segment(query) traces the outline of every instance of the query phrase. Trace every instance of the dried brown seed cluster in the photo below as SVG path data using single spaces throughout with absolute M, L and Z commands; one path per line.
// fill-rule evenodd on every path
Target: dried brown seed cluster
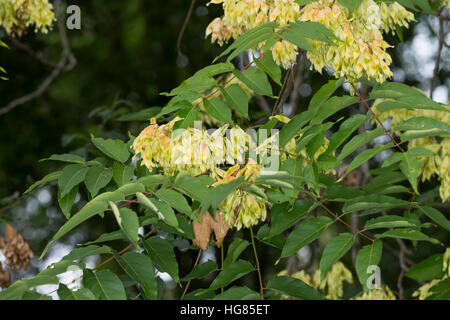
M 29 246 L 29 245 L 17 231 L 10 225 L 6 223 L 5 228 L 6 244 L 3 243 L 3 238 L 0 244 L 0 248 L 6 258 L 5 264 L 16 269 L 27 269 L 29 264 L 30 259 L 34 258 L 34 255 Z
M 3 269 L 1 263 L 0 264 L 0 288 L 6 288 L 10 286 L 11 282 L 10 276 L 9 272 L 5 269 Z
M 200 222 L 193 222 L 193 226 L 195 237 L 195 239 L 193 239 L 193 243 L 204 251 L 208 248 L 211 235 L 211 233 L 213 230 L 216 238 L 215 244 L 220 248 L 229 229 L 229 225 L 222 221 L 222 216 L 218 210 L 215 214 L 215 220 L 207 211 L 202 214 L 200 210 L 196 215 L 200 220 Z

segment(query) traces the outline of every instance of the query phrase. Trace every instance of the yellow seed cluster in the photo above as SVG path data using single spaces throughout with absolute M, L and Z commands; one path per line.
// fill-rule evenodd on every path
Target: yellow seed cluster
M 450 9 L 450 0 L 442 0 L 442 6 L 445 6 Z
M 440 196 L 443 202 L 450 200 L 450 138 L 448 137 L 443 138 L 438 141 L 436 137 L 425 137 L 411 140 L 408 144 L 408 148 L 411 149 L 415 147 L 423 147 L 435 153 L 435 155 L 431 157 L 418 157 L 418 160 L 422 163 L 421 172 L 422 172 L 421 181 L 426 181 L 437 175 L 441 182 L 440 190 Z M 395 127 L 404 121 L 416 117 L 429 117 L 440 121 L 450 125 L 450 112 L 434 110 L 426 110 L 416 109 L 412 110 L 406 109 L 396 109 L 379 113 L 378 116 L 381 121 L 385 121 L 387 119 L 391 119 L 391 127 L 395 128 Z M 374 104 L 375 108 L 379 101 L 378 101 Z
M 332 267 L 327 274 L 326 278 L 322 281 L 320 281 L 320 270 L 318 269 L 311 275 L 302 270 L 291 275 L 291 276 L 304 282 L 325 294 L 327 299 L 334 300 L 342 299 L 343 295 L 343 288 L 345 282 L 352 284 L 354 280 L 351 271 L 345 267 L 345 266 L 342 262 L 338 261 Z M 353 297 L 352 300 L 396 300 L 395 296 L 387 286 L 383 286 L 379 289 L 371 289 L 368 293 L 362 292 Z M 280 276 L 287 275 L 287 271 L 283 271 L 278 274 Z
M 219 205 L 219 209 L 223 214 L 225 222 L 239 230 L 244 226 L 248 228 L 259 223 L 261 221 L 265 221 L 266 217 L 266 201 L 260 197 L 240 189 L 236 189 Z M 222 174 L 222 178 L 215 184 L 220 184 L 227 183 L 241 176 L 245 177 L 247 181 L 251 182 L 256 176 L 259 176 L 261 168 L 256 162 L 251 159 L 249 159 L 247 164 L 243 167 L 238 164 L 235 165 Z
M 322 281 L 320 281 L 320 269 L 317 270 L 311 275 L 307 273 L 303 270 L 297 272 L 291 275 L 292 277 L 300 280 L 322 292 L 326 294 L 327 299 L 336 300 L 343 298 L 343 287 L 345 282 L 352 284 L 353 283 L 353 279 L 351 271 L 345 267 L 345 266 L 342 262 L 338 261 L 331 268 L 327 274 L 326 278 Z M 288 272 L 284 271 L 278 274 L 283 276 Z
M 395 296 L 388 286 L 384 285 L 379 289 L 371 289 L 368 294 L 364 292 L 352 298 L 352 300 L 396 300 Z
M 226 136 L 227 124 L 210 134 L 205 130 L 198 128 L 189 128 L 178 134 L 174 127 L 175 123 L 181 119 L 177 117 L 168 123 L 160 126 L 152 119 L 150 125 L 143 130 L 135 140 L 132 147 L 135 153 L 135 157 L 140 153 L 142 158 L 142 164 L 151 169 L 156 167 L 161 168 L 166 175 L 173 175 L 180 172 L 186 172 L 194 176 L 208 174 L 217 181 L 213 186 L 227 183 L 243 175 L 247 181 L 251 182 L 259 173 L 261 168 L 253 159 L 248 159 L 245 167 L 240 164 L 245 162 L 244 153 L 248 152 L 251 137 L 239 127 L 232 127 Z M 266 219 L 266 201 L 262 198 L 240 189 L 236 189 L 218 206 L 221 213 L 228 224 L 239 229 L 243 226 L 250 227 Z M 225 162 L 234 166 L 225 171 L 219 167 Z
M 329 0 L 318 0 L 302 8 L 300 20 L 320 22 L 333 32 L 341 41 L 336 42 L 336 46 L 317 41 L 311 41 L 313 51 L 306 53 L 312 64 L 312 68 L 320 72 L 325 67 L 331 68 L 337 78 L 346 77 L 351 83 L 364 76 L 381 83 L 393 75 L 389 67 L 392 60 L 386 49 L 391 46 L 383 39 L 382 32 L 395 29 L 395 25 L 400 25 L 408 27 L 408 22 L 414 20 L 413 14 L 397 3 L 389 4 L 384 3 L 378 4 L 371 0 L 364 0 L 358 9 L 352 12 L 335 1 Z
M 265 23 L 275 21 L 280 26 L 284 26 L 299 19 L 300 13 L 300 6 L 293 0 L 212 0 L 208 4 L 222 4 L 224 11 L 223 17 L 215 18 L 208 26 L 206 30 L 206 36 L 211 35 L 212 42 L 216 42 L 221 46 L 231 38 L 236 39 L 249 30 Z M 287 67 L 294 63 L 297 55 L 297 47 L 286 41 L 279 41 L 274 44 L 272 50 L 274 61 Z
M 209 3 L 222 4 L 224 11 L 224 17 L 214 19 L 206 29 L 206 36 L 211 35 L 211 41 L 222 45 L 231 38 L 235 39 L 250 29 L 271 21 L 276 21 L 281 27 L 295 20 L 319 22 L 323 24 L 335 34 L 341 41 L 336 42 L 336 46 L 318 41 L 309 41 L 313 50 L 306 55 L 312 64 L 311 68 L 319 72 L 325 67 L 332 69 L 336 77 L 346 77 L 351 82 L 355 81 L 365 75 L 370 79 L 382 82 L 393 75 L 389 67 L 392 60 L 386 49 L 391 46 L 383 39 L 382 32 L 394 31 L 396 25 L 407 27 L 409 22 L 414 20 L 413 14 L 396 2 L 387 4 L 383 1 L 379 4 L 371 0 L 364 0 L 359 8 L 353 12 L 342 6 L 338 2 L 331 0 L 323 0 L 315 1 L 301 8 L 298 4 L 291 0 L 214 0 Z M 286 41 L 282 40 L 275 43 L 271 49 L 274 59 L 277 63 L 287 67 L 295 62 L 298 48 Z
M 411 296 L 416 297 L 420 300 L 424 300 L 433 294 L 430 290 L 432 287 L 438 284 L 442 281 L 450 277 L 450 247 L 448 248 L 447 248 L 444 254 L 442 271 L 444 272 L 444 276 L 440 279 L 434 279 L 429 282 L 426 283 L 417 289 Z
M 35 32 L 39 32 L 47 33 L 55 19 L 53 11 L 53 5 L 47 0 L 2 0 L 0 3 L 0 27 L 4 28 L 8 34 L 13 35 L 21 36 L 25 29 L 29 27 L 34 27 Z

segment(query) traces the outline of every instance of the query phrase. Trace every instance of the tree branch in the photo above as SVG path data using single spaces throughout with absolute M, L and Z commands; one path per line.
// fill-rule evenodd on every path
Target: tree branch
M 33 100 L 44 94 L 55 79 L 64 71 L 71 71 L 76 64 L 76 60 L 70 49 L 69 43 L 66 32 L 64 23 L 62 17 L 59 17 L 57 24 L 61 41 L 62 48 L 63 48 L 61 56 L 58 62 L 54 67 L 54 68 L 47 78 L 39 85 L 37 89 L 30 93 L 12 101 L 4 107 L 0 109 L 0 116 L 5 114 L 11 111 L 17 107 Z M 60 6 L 60 0 L 55 0 L 55 12 L 57 13 Z M 49 62 L 45 62 L 46 65 L 49 66 Z M 29 49 L 22 48 L 22 49 L 27 51 Z M 33 51 L 30 47 L 29 50 Z M 43 63 L 44 60 L 40 62 Z

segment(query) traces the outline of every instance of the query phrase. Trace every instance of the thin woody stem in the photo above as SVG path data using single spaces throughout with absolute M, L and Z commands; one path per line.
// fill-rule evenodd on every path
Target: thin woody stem
M 350 82 L 351 85 L 354 90 L 358 96 L 359 96 L 360 100 L 368 110 L 370 113 L 371 111 L 373 116 L 379 124 L 384 130 L 385 132 L 390 138 L 394 144 L 394 145 L 400 149 L 402 153 L 405 153 L 405 151 L 395 140 L 391 134 L 386 128 L 382 122 L 378 117 L 371 109 L 371 108 L 366 101 L 362 96 L 359 91 L 354 84 Z
M 183 300 L 186 294 L 191 282 L 191 278 L 187 283 L 185 288 L 180 298 L 180 300 Z M 193 269 L 198 265 L 200 257 L 201 257 L 202 250 L 199 250 L 196 260 L 194 264 Z
M 252 245 L 254 253 L 256 264 L 258 275 L 259 282 L 260 288 L 260 292 L 261 300 L 264 300 L 264 294 L 263 292 L 264 288 L 262 280 L 261 271 L 258 257 L 255 244 L 253 231 L 251 227 L 250 230 Z

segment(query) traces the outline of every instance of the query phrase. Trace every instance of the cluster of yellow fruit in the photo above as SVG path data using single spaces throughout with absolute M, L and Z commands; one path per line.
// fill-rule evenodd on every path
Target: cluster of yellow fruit
M 384 2 L 378 4 L 371 0 L 364 0 L 358 9 L 352 12 L 334 0 L 317 0 L 301 8 L 294 0 L 213 0 L 209 3 L 222 4 L 224 9 L 224 16 L 213 20 L 206 30 L 206 35 L 212 35 L 212 42 L 216 42 L 221 45 L 231 38 L 235 39 L 250 29 L 271 21 L 276 21 L 281 27 L 296 20 L 318 22 L 323 24 L 335 34 L 340 40 L 333 45 L 314 40 L 309 40 L 313 50 L 306 54 L 312 65 L 311 67 L 321 73 L 324 67 L 330 67 L 337 78 L 344 77 L 353 82 L 365 75 L 370 79 L 382 82 L 393 75 L 389 67 L 392 60 L 386 49 L 391 46 L 383 40 L 382 31 L 388 32 L 394 30 L 396 25 L 407 27 L 409 22 L 414 20 L 413 14 L 396 2 L 388 4 Z M 275 43 L 271 49 L 276 62 L 286 67 L 291 65 L 295 62 L 297 54 L 297 47 L 283 40 Z
M 206 30 L 206 36 L 211 35 L 212 42 L 216 42 L 221 46 L 231 38 L 236 39 L 249 30 L 265 23 L 275 21 L 281 27 L 286 25 L 299 19 L 300 13 L 300 6 L 293 0 L 212 0 L 208 4 L 222 4 L 224 11 L 223 17 L 215 18 L 208 26 Z M 287 41 L 277 41 L 272 48 L 272 53 L 275 61 L 280 64 L 288 66 L 295 62 L 297 52 L 297 48 Z
M 135 140 L 132 147 L 135 153 L 135 158 L 139 153 L 142 158 L 142 164 L 151 170 L 156 167 L 162 168 L 165 175 L 173 175 L 179 172 L 187 172 L 193 176 L 208 174 L 217 181 L 216 185 L 230 182 L 243 174 L 248 182 L 259 174 L 261 167 L 252 159 L 247 159 L 246 166 L 241 166 L 240 163 L 245 163 L 245 154 L 249 149 L 251 137 L 239 127 L 232 127 L 226 135 L 228 125 L 224 125 L 210 134 L 201 128 L 191 128 L 183 129 L 179 135 L 174 128 L 175 123 L 181 119 L 177 117 L 168 123 L 160 126 L 152 119 L 150 125 L 143 130 Z M 228 224 L 239 229 L 243 226 L 249 227 L 266 218 L 266 200 L 240 189 L 236 189 L 218 206 Z M 234 165 L 226 171 L 219 167 L 225 163 Z
M 450 248 L 447 248 L 444 254 L 443 261 L 443 265 L 442 270 L 444 273 L 443 277 L 440 279 L 434 279 L 429 282 L 426 283 L 416 290 L 412 295 L 414 297 L 418 297 L 419 300 L 425 300 L 425 299 L 433 294 L 434 293 L 430 291 L 431 288 L 449 277 L 450 277 Z
M 412 139 L 408 144 L 408 148 L 411 149 L 415 147 L 423 147 L 433 152 L 436 155 L 429 157 L 418 157 L 418 160 L 422 163 L 421 172 L 422 172 L 421 181 L 426 181 L 430 179 L 434 176 L 436 176 L 441 180 L 440 192 L 440 196 L 443 202 L 450 200 L 450 172 L 449 168 L 450 164 L 450 137 L 445 137 L 440 140 L 442 141 L 437 141 L 435 137 L 424 137 L 422 138 Z M 395 128 L 398 125 L 404 121 L 416 117 L 429 117 L 440 121 L 450 125 L 450 112 L 434 110 L 426 110 L 416 109 L 412 110 L 406 109 L 397 109 L 379 113 L 378 116 L 381 121 L 385 121 L 387 119 L 391 119 L 391 127 Z
M 266 207 L 267 201 L 256 195 L 240 189 L 236 189 L 219 205 L 219 209 L 223 215 L 224 221 L 229 225 L 234 226 L 238 231 L 244 226 L 248 228 L 259 223 L 261 221 L 265 221 L 267 212 Z M 241 176 L 244 176 L 248 182 L 252 182 L 254 178 L 260 175 L 261 168 L 255 161 L 250 158 L 245 166 L 237 164 L 230 168 L 222 174 L 222 177 L 215 185 L 227 183 Z
M 408 27 L 408 22 L 414 20 L 414 15 L 395 1 L 389 5 L 383 2 L 379 5 L 372 0 L 364 0 L 358 9 L 353 12 L 331 0 L 320 0 L 307 5 L 301 10 L 300 20 L 320 22 L 333 32 L 341 41 L 336 42 L 336 46 L 317 41 L 311 41 L 313 51 L 306 54 L 311 63 L 313 68 L 320 72 L 325 67 L 331 68 L 337 78 L 346 77 L 351 83 L 366 75 L 369 79 L 373 79 L 381 83 L 393 75 L 389 67 L 392 60 L 386 49 L 391 46 L 383 39 L 382 30 L 387 31 L 395 29 L 395 25 L 400 25 Z
M 2 0 L 0 4 L 0 27 L 4 28 L 8 34 L 13 35 L 21 36 L 26 28 L 33 26 L 35 32 L 39 32 L 47 33 L 52 24 L 55 19 L 53 9 L 53 5 L 47 0 Z
M 345 266 L 342 262 L 338 261 L 332 267 L 327 274 L 326 278 L 322 281 L 320 281 L 320 270 L 318 269 L 311 275 L 302 270 L 291 275 L 291 276 L 304 282 L 318 290 L 325 293 L 327 299 L 336 300 L 343 298 L 343 287 L 345 282 L 352 284 L 354 280 L 351 271 L 345 267 Z M 353 297 L 352 300 L 396 300 L 395 296 L 387 286 L 383 286 L 379 289 L 371 289 L 368 294 L 363 292 Z M 288 271 L 283 271 L 278 275 L 286 275 Z

